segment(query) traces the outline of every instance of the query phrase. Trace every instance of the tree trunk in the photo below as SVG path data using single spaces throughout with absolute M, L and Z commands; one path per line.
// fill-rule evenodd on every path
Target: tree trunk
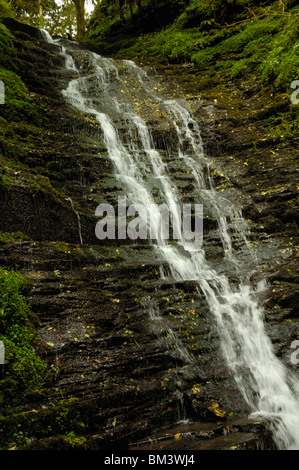
M 124 19 L 124 13 L 123 9 L 124 5 L 124 0 L 118 0 L 119 14 L 121 19 Z
M 39 26 L 42 30 L 44 26 L 43 6 L 42 5 L 41 0 L 38 0 L 38 6 L 39 22 Z
M 85 0 L 73 0 L 74 3 L 76 8 L 77 29 L 77 35 L 78 39 L 83 39 L 85 35 Z
M 133 17 L 133 13 L 132 0 L 129 0 L 129 5 L 130 9 L 131 17 Z

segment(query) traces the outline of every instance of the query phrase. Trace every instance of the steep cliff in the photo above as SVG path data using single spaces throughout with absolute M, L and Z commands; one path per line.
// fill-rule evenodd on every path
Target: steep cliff
M 6 85 L 6 105 L 1 105 L 1 209 L 1 267 L 21 273 L 27 281 L 24 293 L 35 318 L 35 354 L 45 363 L 46 373 L 35 383 L 26 383 L 17 395 L 11 385 L 4 389 L 1 406 L 1 447 L 28 449 L 103 449 L 126 448 L 150 435 L 166 440 L 170 448 L 246 448 L 276 448 L 264 426 L 247 420 L 248 409 L 219 353 L 219 335 L 211 318 L 204 297 L 197 294 L 196 284 L 192 281 L 181 283 L 160 278 L 160 265 L 147 242 L 137 243 L 131 240 L 110 240 L 99 243 L 95 235 L 95 208 L 102 202 L 114 202 L 122 190 L 115 178 L 99 126 L 92 117 L 81 113 L 67 105 L 61 92 L 73 77 L 71 70 L 65 70 L 65 58 L 56 44 L 47 43 L 39 30 L 6 19 L 8 31 L 2 27 L 9 46 L 0 78 Z M 270 279 L 269 298 L 266 308 L 266 327 L 278 355 L 290 368 L 297 369 L 290 361 L 291 343 L 296 338 L 298 318 L 297 310 L 296 219 L 298 214 L 294 151 L 298 138 L 293 135 L 286 141 L 278 135 L 269 135 L 269 116 L 289 106 L 287 100 L 277 103 L 254 92 L 257 85 L 250 79 L 241 88 L 230 81 L 207 89 L 199 86 L 200 80 L 181 67 L 156 65 L 156 70 L 148 68 L 149 74 L 156 74 L 166 94 L 187 99 L 201 128 L 206 152 L 215 164 L 211 171 L 216 183 L 223 188 L 236 188 L 242 200 L 242 209 L 251 226 L 251 243 L 263 248 L 258 263 L 262 275 Z M 174 137 L 158 115 L 144 106 L 145 119 L 151 122 L 157 147 L 163 152 L 172 146 Z M 205 238 L 210 259 L 221 257 L 220 241 L 213 219 L 205 219 Z M 169 328 L 180 338 L 179 344 L 193 356 L 200 357 L 200 367 L 187 366 L 176 347 L 166 342 Z M 188 194 L 191 181 L 175 159 L 171 165 L 180 185 L 180 192 Z M 159 320 L 144 314 L 150 307 L 149 296 L 167 321 L 161 334 Z M 79 51 L 72 54 L 84 69 L 89 67 L 83 46 L 76 46 Z M 178 426 L 178 420 L 186 417 L 193 419 L 193 428 Z M 1 364 L 2 380 L 9 369 Z

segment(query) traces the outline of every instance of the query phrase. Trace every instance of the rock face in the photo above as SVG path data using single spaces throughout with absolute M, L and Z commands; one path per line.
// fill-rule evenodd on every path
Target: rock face
M 24 233 L 22 240 L 6 239 L 0 246 L 0 265 L 20 271 L 31 281 L 29 296 L 31 308 L 40 320 L 37 352 L 46 363 L 50 374 L 48 389 L 42 394 L 25 397 L 22 408 L 1 417 L 2 447 L 7 449 L 19 427 L 26 438 L 18 447 L 26 449 L 181 449 L 200 450 L 237 448 L 242 449 L 276 448 L 271 436 L 262 424 L 247 420 L 248 409 L 223 360 L 219 348 L 219 336 L 204 297 L 198 294 L 194 281 L 180 283 L 160 278 L 161 263 L 147 242 L 137 243 L 131 240 L 106 240 L 99 243 L 95 236 L 95 208 L 103 201 L 113 203 L 122 191 L 114 177 L 112 166 L 98 128 L 92 118 L 84 116 L 66 104 L 60 92 L 72 78 L 72 72 L 64 70 L 64 59 L 55 45 L 42 40 L 36 32 L 10 21 L 7 25 L 14 32 L 19 59 L 23 65 L 22 78 L 29 90 L 44 106 L 43 123 L 33 129 L 26 126 L 23 137 L 35 144 L 28 149 L 16 149 L 21 168 L 15 167 L 12 183 L 0 187 L 0 208 L 1 232 Z M 232 90 L 230 103 L 216 105 L 211 98 L 188 93 L 189 82 L 182 84 L 178 71 L 174 78 L 181 82 L 175 94 L 188 99 L 202 130 L 206 151 L 212 158 L 215 181 L 237 192 L 242 201 L 243 212 L 251 224 L 251 243 L 259 246 L 259 269 L 272 285 L 266 307 L 266 325 L 277 354 L 290 368 L 290 343 L 297 338 L 296 282 L 295 245 L 297 219 L 295 164 L 292 147 L 297 142 L 285 143 L 264 137 L 263 126 L 266 109 L 255 107 L 254 101 L 246 101 L 246 115 L 235 115 L 234 107 L 250 90 Z M 176 145 L 175 135 L 144 106 L 145 119 L 152 122 L 155 143 L 161 151 Z M 212 259 L 221 256 L 220 242 L 214 220 L 205 219 L 205 237 L 208 255 Z M 171 166 L 188 200 L 190 182 L 177 161 L 173 161 Z M 165 92 L 173 93 L 168 70 L 158 69 Z M 197 358 L 196 365 L 185 360 L 186 354 Z M 192 420 L 192 424 L 177 424 L 186 419 Z M 7 157 L 5 145 L 2 154 Z

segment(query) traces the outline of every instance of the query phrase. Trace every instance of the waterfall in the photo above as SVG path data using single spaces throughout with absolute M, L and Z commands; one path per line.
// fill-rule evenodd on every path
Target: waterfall
M 164 98 L 144 71 L 131 61 L 114 61 L 85 50 L 81 50 L 70 43 L 66 48 L 59 50 L 66 58 L 66 69 L 72 69 L 74 74 L 63 94 L 68 103 L 94 120 L 100 127 L 109 157 L 114 165 L 116 178 L 122 183 L 128 197 L 135 204 L 142 204 L 149 212 L 155 201 L 154 194 L 169 207 L 173 208 L 174 224 L 178 222 L 180 215 L 176 210 L 182 203 L 181 194 L 168 168 L 168 161 L 175 150 L 161 152 L 155 145 L 152 132 L 147 123 L 152 117 L 145 116 L 147 112 L 159 117 L 176 132 L 176 159 L 193 179 L 194 190 L 217 223 L 224 255 L 218 264 L 209 260 L 204 247 L 195 248 L 183 237 L 176 242 L 165 240 L 158 234 L 152 248 L 168 267 L 169 274 L 173 279 L 181 281 L 192 280 L 197 282 L 198 290 L 204 294 L 218 329 L 223 357 L 247 403 L 252 417 L 264 420 L 272 431 L 278 449 L 299 449 L 299 378 L 284 366 L 276 356 L 264 327 L 264 310 L 259 298 L 266 289 L 266 282 L 260 282 L 254 287 L 243 272 L 255 271 L 255 256 L 247 239 L 247 226 L 240 210 L 229 197 L 215 188 L 210 173 L 210 163 L 204 154 L 200 131 L 187 106 L 183 100 Z M 247 260 L 251 259 L 251 269 L 244 269 L 243 261 L 238 257 L 233 245 L 233 237 L 238 239 Z M 160 324 L 163 320 L 151 305 L 148 310 L 152 320 Z M 230 271 L 238 275 L 239 282 L 230 282 Z M 76 63 L 81 64 L 78 69 L 70 56 L 76 54 Z M 182 356 L 188 362 L 191 358 L 181 349 Z M 170 331 L 170 340 L 177 340 Z
M 52 37 L 51 36 L 46 30 L 40 29 L 41 35 L 43 39 L 44 40 L 49 43 L 55 44 L 55 43 Z

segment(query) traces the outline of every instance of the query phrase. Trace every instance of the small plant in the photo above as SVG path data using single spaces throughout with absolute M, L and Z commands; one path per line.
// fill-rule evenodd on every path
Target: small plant
M 78 436 L 74 433 L 76 432 L 70 431 L 72 432 L 67 433 L 65 437 L 65 439 L 70 446 L 73 447 L 81 447 L 85 444 L 86 440 L 86 438 L 82 436 Z
M 0 404 L 8 405 L 8 403 L 18 398 L 21 393 L 31 390 L 32 391 L 43 386 L 46 378 L 45 365 L 36 354 L 33 346 L 35 342 L 37 321 L 30 309 L 27 301 L 22 292 L 27 282 L 26 278 L 15 272 L 0 268 L 0 339 L 3 343 L 5 348 L 5 364 L 1 367 L 0 374 L 0 383 L 1 387 L 0 398 Z
M 13 59 L 16 55 L 16 51 L 15 47 L 13 43 L 13 37 L 12 35 L 6 27 L 0 22 L 0 62 L 2 66 L 9 66 L 13 67 Z M 0 5 L 0 17 L 2 16 L 1 11 L 1 2 Z

